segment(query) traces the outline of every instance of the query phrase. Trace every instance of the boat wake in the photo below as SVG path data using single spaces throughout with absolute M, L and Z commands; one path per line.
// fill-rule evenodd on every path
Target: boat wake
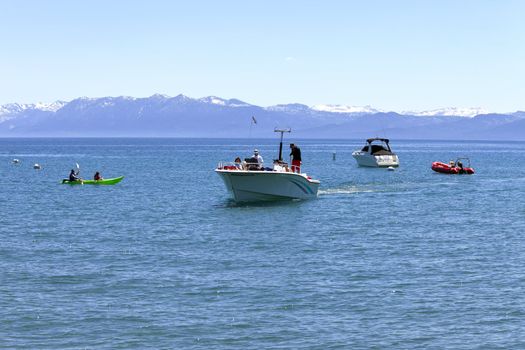
M 365 193 L 406 193 L 423 190 L 427 188 L 427 185 L 418 183 L 404 183 L 388 184 L 372 183 L 370 184 L 365 184 L 357 185 L 345 184 L 332 188 L 324 189 L 320 189 L 318 193 L 320 196 L 333 195 L 343 195 Z
M 363 186 L 348 185 L 350 186 L 343 186 L 335 188 L 321 189 L 318 192 L 319 196 L 329 195 L 350 194 L 363 193 L 384 192 L 384 190 L 381 190 Z

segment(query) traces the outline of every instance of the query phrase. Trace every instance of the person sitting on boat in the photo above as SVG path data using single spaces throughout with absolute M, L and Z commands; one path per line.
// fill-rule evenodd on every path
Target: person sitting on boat
M 465 173 L 465 171 L 463 167 L 463 165 L 461 161 L 458 161 L 457 164 L 456 164 L 459 169 L 459 173 L 461 174 Z
M 252 158 L 256 159 L 258 164 L 259 168 L 262 168 L 264 162 L 262 157 L 259 153 L 258 149 L 255 149 Z
M 290 146 L 291 151 L 290 155 L 292 160 L 291 161 L 291 167 L 293 172 L 300 173 L 301 161 L 301 153 L 300 148 L 295 145 L 296 144 L 291 143 Z
M 454 168 L 455 167 L 455 163 L 452 159 L 449 163 L 450 168 Z
M 76 173 L 74 169 L 72 169 L 69 175 L 69 181 L 73 182 L 77 181 L 81 181 L 82 179 L 78 176 L 79 172 L 77 171 Z
M 242 170 L 242 163 L 240 157 L 237 157 L 234 162 L 235 164 L 235 168 L 239 170 Z
M 100 173 L 100 172 L 97 171 L 94 176 L 94 180 L 96 181 L 103 180 L 103 178 Z

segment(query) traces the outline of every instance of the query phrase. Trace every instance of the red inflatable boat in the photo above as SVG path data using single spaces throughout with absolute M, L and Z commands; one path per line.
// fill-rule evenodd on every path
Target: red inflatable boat
M 458 158 L 455 162 L 451 161 L 450 164 L 439 162 L 433 162 L 431 167 L 433 171 L 440 173 L 449 174 L 474 174 L 474 169 L 470 167 L 470 160 L 467 158 Z M 462 159 L 468 162 L 468 166 L 463 166 Z

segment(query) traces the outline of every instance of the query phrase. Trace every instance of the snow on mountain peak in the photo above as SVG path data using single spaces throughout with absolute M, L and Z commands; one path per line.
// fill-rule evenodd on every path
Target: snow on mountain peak
M 149 97 L 151 98 L 160 99 L 168 99 L 171 97 L 165 94 L 156 93 Z M 184 95 L 180 95 L 178 96 L 182 96 L 186 97 Z
M 270 111 L 281 112 L 287 112 L 294 113 L 303 112 L 301 113 L 308 112 L 309 108 L 308 106 L 301 104 L 297 103 L 294 103 L 290 104 L 280 104 L 272 106 L 266 107 L 265 109 Z
M 0 115 L 13 113 L 17 113 L 25 109 L 26 109 L 26 105 L 15 103 L 8 103 L 10 104 L 1 105 L 0 108 Z
M 15 114 L 30 109 L 45 111 L 55 112 L 68 103 L 64 101 L 56 101 L 51 103 L 44 103 L 40 102 L 35 104 L 25 104 L 13 103 L 7 104 L 0 106 L 0 115 L 9 114 Z
M 467 108 L 450 107 L 444 108 L 426 111 L 418 111 L 420 112 L 412 111 L 405 111 L 400 114 L 406 115 L 425 116 L 454 116 L 467 117 L 471 118 L 481 114 L 486 114 L 490 113 L 489 111 L 480 107 Z
M 67 104 L 67 102 L 63 101 L 54 101 L 56 102 L 48 103 L 42 103 L 40 102 L 32 106 L 36 109 L 43 111 L 57 112 L 55 111 L 57 111 Z
M 227 100 L 219 97 L 213 96 L 209 96 L 198 99 L 199 102 L 205 103 L 223 106 L 234 107 L 246 107 L 251 105 L 242 101 L 235 99 L 231 99 Z
M 369 114 L 381 112 L 381 110 L 375 109 L 368 105 L 366 106 L 356 106 L 338 105 L 322 104 L 318 104 L 320 105 L 315 105 L 310 108 L 313 110 L 324 112 L 338 113 L 359 114 Z
M 225 106 L 227 101 L 221 98 L 214 96 L 207 96 L 209 97 L 204 97 L 199 99 L 200 102 L 218 105 Z

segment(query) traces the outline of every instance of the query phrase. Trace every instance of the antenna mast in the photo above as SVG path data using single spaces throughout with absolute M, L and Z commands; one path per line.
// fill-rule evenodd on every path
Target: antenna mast
M 280 137 L 279 154 L 278 159 L 279 161 L 283 161 L 282 156 L 282 150 L 283 134 L 286 132 L 290 133 L 291 132 L 291 128 L 287 128 L 281 129 L 276 128 L 275 127 L 274 132 L 278 132 L 281 133 Z

